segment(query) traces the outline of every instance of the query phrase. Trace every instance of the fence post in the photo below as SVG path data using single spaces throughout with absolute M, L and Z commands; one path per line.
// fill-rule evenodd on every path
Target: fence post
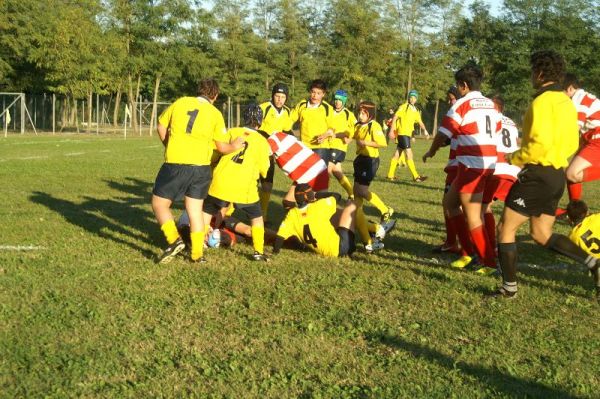
M 52 95 L 52 133 L 54 136 L 55 132 L 55 111 L 56 111 L 55 107 L 56 101 L 56 96 L 54 92 Z
M 22 93 L 21 96 L 21 134 L 24 134 L 25 130 L 25 93 Z

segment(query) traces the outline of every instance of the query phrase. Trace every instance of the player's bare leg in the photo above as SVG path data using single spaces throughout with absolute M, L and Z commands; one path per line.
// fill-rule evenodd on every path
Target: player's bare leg
M 377 194 L 370 191 L 369 186 L 355 183 L 353 188 L 353 192 L 356 200 L 363 199 L 369 202 L 378 209 L 381 214 L 382 221 L 387 221 L 390 219 L 394 212 L 393 208 L 386 206 L 385 204 Z
M 596 179 L 594 178 L 586 179 L 586 171 L 594 171 L 599 168 L 592 168 L 593 164 L 581 156 L 575 156 L 571 161 L 565 172 L 567 180 L 567 187 L 570 201 L 580 200 L 582 196 L 582 183 L 585 181 L 591 181 Z M 558 208 L 556 212 L 556 216 L 566 216 L 566 208 Z
M 353 190 L 352 185 L 349 180 L 345 175 L 342 170 L 342 166 L 340 162 L 336 163 L 330 162 L 328 165 L 328 169 L 329 173 L 335 177 L 347 193 L 349 197 L 353 197 Z

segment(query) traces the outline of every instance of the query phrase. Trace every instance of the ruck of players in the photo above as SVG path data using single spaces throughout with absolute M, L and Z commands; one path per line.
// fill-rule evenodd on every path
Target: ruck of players
M 263 262 L 276 259 L 281 251 L 308 251 L 320 256 L 337 257 L 351 256 L 357 251 L 371 254 L 385 247 L 386 240 L 401 240 L 389 231 L 402 228 L 401 209 L 394 209 L 394 200 L 374 191 L 372 184 L 380 168 L 380 152 L 396 147 L 384 180 L 395 181 L 397 165 L 406 165 L 413 184 L 419 185 L 426 181 L 443 189 L 443 196 L 437 199 L 447 238 L 432 252 L 454 254 L 448 267 L 486 275 L 497 275 L 501 280 L 497 289 L 486 294 L 486 298 L 515 299 L 518 293 L 517 269 L 519 246 L 516 237 L 519 227 L 527 222 L 534 242 L 585 267 L 591 275 L 596 298 L 600 300 L 600 282 L 597 259 L 600 253 L 600 218 L 589 214 L 583 198 L 582 183 L 600 179 L 600 100 L 584 89 L 578 77 L 566 72 L 565 60 L 553 50 L 540 50 L 530 55 L 531 81 L 535 94 L 520 126 L 505 115 L 503 93 L 481 93 L 484 76 L 480 67 L 471 62 L 454 73 L 455 85 L 447 89 L 448 110 L 435 134 L 429 135 L 416 104 L 419 99 L 418 87 L 410 91 L 391 116 L 387 136 L 377 118 L 377 105 L 366 98 L 350 109 L 351 94 L 342 87 L 331 88 L 320 78 L 308 83 L 305 99 L 291 105 L 286 83 L 273 84 L 271 99 L 248 105 L 243 111 L 243 125 L 227 130 L 221 113 L 213 104 L 220 92 L 216 79 L 203 79 L 194 94 L 174 101 L 158 119 L 158 134 L 165 147 L 165 161 L 156 177 L 151 204 L 167 246 L 157 260 L 161 265 L 183 255 L 193 262 L 205 263 L 210 249 L 228 247 L 245 240 L 253 247 L 252 259 Z M 427 162 L 447 146 L 446 181 L 434 182 L 418 172 L 415 159 Z M 279 174 L 287 180 L 288 188 L 282 199 L 283 215 L 274 215 L 271 196 L 275 176 Z M 416 155 L 411 147 L 415 126 L 432 140 L 428 151 Z M 570 237 L 552 231 L 557 217 L 573 224 Z M 498 219 L 491 206 L 496 200 L 505 203 Z M 182 215 L 173 215 L 172 206 L 179 202 L 186 208 Z M 565 189 L 569 188 L 569 202 L 558 208 Z M 370 221 L 364 208 L 373 207 L 378 217 Z M 331 185 L 340 185 L 343 195 L 330 190 Z M 345 160 L 352 161 L 352 169 L 342 167 Z

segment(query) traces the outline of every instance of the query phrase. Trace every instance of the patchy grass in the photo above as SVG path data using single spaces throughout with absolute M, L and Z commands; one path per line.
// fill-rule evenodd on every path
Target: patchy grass
M 0 397 L 154 397 L 161 396 L 300 398 L 495 397 L 597 397 L 600 386 L 600 344 L 598 338 L 598 305 L 592 301 L 592 280 L 577 266 L 531 243 L 524 229 L 519 243 L 521 296 L 513 302 L 484 302 L 481 295 L 495 286 L 499 279 L 450 270 L 446 265 L 451 258 L 431 255 L 430 247 L 442 241 L 441 201 L 446 153 L 442 150 L 431 164 L 416 163 L 419 171 L 431 177 L 425 184 L 413 184 L 406 169 L 398 169 L 399 181 L 391 183 L 380 177 L 372 188 L 398 211 L 398 226 L 386 240 L 386 249 L 370 257 L 360 254 L 355 261 L 322 258 L 314 255 L 286 250 L 269 264 L 250 262 L 251 247 L 239 245 L 232 250 L 209 250 L 207 265 L 192 265 L 182 258 L 160 268 L 152 260 L 165 244 L 149 205 L 152 183 L 162 161 L 162 148 L 156 138 L 89 137 L 84 135 L 32 136 L 24 135 L 0 140 L 0 175 L 3 203 L 0 209 L 0 261 Z M 289 182 L 277 173 L 272 220 L 280 220 L 282 212 L 278 203 Z M 585 185 L 584 194 L 593 209 L 598 209 L 598 184 Z M 384 153 L 379 175 L 384 177 L 393 149 L 391 145 Z M 429 143 L 417 142 L 415 152 L 419 158 Z M 556 230 L 566 233 L 569 226 L 558 224 Z M 37 246 L 20 252 L 14 246 Z M 351 172 L 351 161 L 343 165 Z M 341 191 L 335 181 L 331 188 Z

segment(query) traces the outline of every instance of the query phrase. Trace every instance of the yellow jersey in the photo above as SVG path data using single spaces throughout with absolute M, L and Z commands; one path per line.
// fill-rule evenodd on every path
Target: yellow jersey
M 333 128 L 332 118 L 334 109 L 331 105 L 324 101 L 314 107 L 308 100 L 303 100 L 294 107 L 291 113 L 291 118 L 293 122 L 298 122 L 300 126 L 300 140 L 311 149 L 324 148 L 329 148 L 329 141 L 325 140 L 320 144 L 316 142 L 317 137 L 325 133 L 329 128 Z
M 348 138 L 352 138 L 357 120 L 354 114 L 346 108 L 344 108 L 338 112 L 334 110 L 332 118 L 333 129 L 335 134 L 344 133 Z M 348 146 L 343 139 L 337 138 L 329 138 L 329 148 L 339 150 L 346 152 Z
M 277 108 L 270 102 L 265 102 L 259 105 L 263 113 L 263 117 L 261 125 L 259 129 L 269 134 L 270 135 L 277 132 L 287 132 L 292 130 L 293 122 L 291 118 L 291 112 L 290 108 L 284 105 L 278 112 Z
M 395 127 L 397 135 L 412 136 L 414 129 L 415 123 L 422 123 L 421 114 L 417 108 L 413 105 L 408 102 L 406 102 L 399 107 L 395 114 L 397 118 Z
M 240 204 L 249 204 L 256 203 L 259 199 L 257 183 L 259 176 L 266 177 L 270 164 L 269 157 L 270 149 L 266 139 L 259 133 L 252 129 L 240 127 L 230 129 L 228 132 L 232 140 L 242 136 L 245 140 L 244 146 L 239 150 L 221 157 L 213 173 L 213 177 L 208 194 L 224 201 Z
M 526 113 L 523 123 L 523 140 L 520 149 L 514 152 L 510 158 L 511 164 L 521 167 L 526 164 L 538 164 L 544 166 L 551 166 L 557 169 L 568 166 L 568 159 L 579 147 L 579 129 L 576 109 L 574 104 L 558 85 L 552 85 L 542 90 L 533 101 Z
M 363 123 L 358 123 L 355 127 L 354 140 L 362 140 L 373 141 L 382 147 L 387 145 L 386 139 L 380 124 L 374 120 L 369 121 L 371 122 Z M 377 148 L 365 146 L 364 148 L 357 145 L 357 155 L 362 155 L 377 159 L 379 156 L 379 149 Z
M 600 214 L 593 214 L 588 216 L 579 224 L 573 228 L 569 237 L 571 241 L 572 241 L 587 253 L 595 257 L 600 258 Z
M 316 253 L 326 256 L 335 257 L 339 256 L 339 248 L 340 238 L 334 227 L 330 222 L 330 218 L 334 215 L 337 209 L 334 197 L 328 197 L 309 204 L 303 208 L 294 208 L 289 211 L 280 226 L 277 235 L 285 239 L 295 236 Z
M 168 140 L 165 152 L 165 163 L 203 165 L 210 165 L 214 147 L 213 141 L 228 142 L 224 120 L 221 112 L 206 99 L 202 97 L 182 97 L 169 106 L 159 117 L 158 122 L 168 129 Z

